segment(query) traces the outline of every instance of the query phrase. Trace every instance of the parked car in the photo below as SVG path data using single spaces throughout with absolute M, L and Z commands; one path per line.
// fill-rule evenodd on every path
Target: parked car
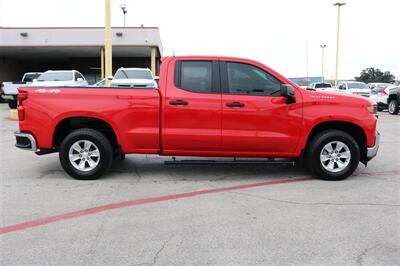
M 362 82 L 352 81 L 340 81 L 338 84 L 338 92 L 362 96 L 366 97 L 370 97 L 370 89 L 366 84 Z
M 0 82 L 0 102 L 2 103 L 6 101 L 3 97 L 4 97 L 4 92 L 3 88 L 4 86 L 2 82 Z
M 30 86 L 41 87 L 54 86 L 52 87 L 63 86 L 70 86 L 83 87 L 88 86 L 88 83 L 84 77 L 81 73 L 75 70 L 48 70 L 42 74 L 30 84 Z
M 368 83 L 368 85 L 371 90 L 376 89 L 385 88 L 389 86 L 390 86 L 394 85 L 390 83 Z
M 96 179 L 109 169 L 114 158 L 122 158 L 126 154 L 156 154 L 168 156 L 247 157 L 286 158 L 287 162 L 304 162 L 313 174 L 323 179 L 340 180 L 352 174 L 360 162 L 365 164 L 377 154 L 380 136 L 376 130 L 377 120 L 376 104 L 370 99 L 337 93 L 303 90 L 294 83 L 263 64 L 251 60 L 216 56 L 189 56 L 185 57 L 165 57 L 161 67 L 160 88 L 98 88 L 86 89 L 78 88 L 38 89 L 34 87 L 21 88 L 19 92 L 19 132 L 15 133 L 17 147 L 34 151 L 39 155 L 58 151 L 61 164 L 66 172 L 77 179 Z
M 105 79 L 103 79 L 99 81 L 92 85 L 90 86 L 95 87 L 104 87 L 105 85 Z
M 378 107 L 378 111 L 381 111 L 388 108 L 388 98 L 389 90 L 392 88 L 397 87 L 390 84 L 388 85 L 390 86 L 379 86 L 373 87 L 375 88 L 371 90 L 371 99 L 375 101 L 376 102 Z
M 116 72 L 110 84 L 111 87 L 120 87 L 127 88 L 131 87 L 140 88 L 156 88 L 158 87 L 157 83 L 150 70 L 146 68 L 119 68 Z
M 319 90 L 325 91 L 323 90 L 329 91 L 333 91 L 334 89 L 330 83 L 320 82 L 316 82 L 318 83 L 311 83 L 309 87 L 309 89 L 320 91 Z
M 17 107 L 17 100 L 18 88 L 21 86 L 27 85 L 31 84 L 33 80 L 42 74 L 41 72 L 29 72 L 24 74 L 21 81 L 9 82 L 2 82 L 2 88 L 1 88 L 3 92 L 2 95 L 3 100 L 8 101 L 8 104 L 11 109 L 13 109 Z
M 388 98 L 388 110 L 390 114 L 395 115 L 399 113 L 400 95 L 400 86 L 395 86 L 397 87 L 390 88 Z

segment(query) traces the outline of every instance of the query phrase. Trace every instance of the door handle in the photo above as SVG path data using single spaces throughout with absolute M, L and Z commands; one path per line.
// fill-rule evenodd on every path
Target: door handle
M 170 101 L 169 104 L 172 105 L 184 105 L 182 106 L 188 105 L 188 102 L 183 100 L 177 100 L 175 101 Z
M 226 106 L 229 107 L 237 107 L 241 108 L 245 106 L 245 104 L 238 102 L 229 102 L 231 103 L 226 103 Z
M 119 95 L 118 94 L 117 99 L 131 99 L 134 97 L 131 96 L 123 95 Z

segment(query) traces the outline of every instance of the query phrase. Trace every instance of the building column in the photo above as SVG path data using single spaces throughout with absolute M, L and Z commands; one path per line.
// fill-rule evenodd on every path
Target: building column
M 111 81 L 107 78 L 112 75 L 112 49 L 111 28 L 111 9 L 110 4 L 111 0 L 105 0 L 105 5 L 106 3 L 105 10 L 105 47 L 104 45 L 105 53 L 105 79 L 106 77 L 105 84 L 107 86 L 109 86 L 110 82 Z
M 100 48 L 101 60 L 101 78 L 102 80 L 105 79 L 105 70 L 104 65 L 105 67 L 104 60 L 104 47 L 102 47 Z
M 151 71 L 154 77 L 155 75 L 156 77 L 156 47 L 151 47 Z

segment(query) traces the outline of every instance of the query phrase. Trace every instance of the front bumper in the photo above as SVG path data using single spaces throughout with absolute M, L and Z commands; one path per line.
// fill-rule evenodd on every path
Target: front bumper
M 380 140 L 380 134 L 377 130 L 376 132 L 375 138 L 375 142 L 374 146 L 370 147 L 367 147 L 367 159 L 368 161 L 374 158 L 377 154 L 379 148 Z
M 21 149 L 28 150 L 32 151 L 37 152 L 38 150 L 35 138 L 31 134 L 27 133 L 15 132 L 14 134 L 16 138 L 16 142 L 15 146 Z

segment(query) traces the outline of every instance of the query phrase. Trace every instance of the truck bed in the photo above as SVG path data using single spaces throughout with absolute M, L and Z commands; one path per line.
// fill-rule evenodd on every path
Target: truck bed
M 38 147 L 47 148 L 52 148 L 53 142 L 52 136 L 58 125 L 73 117 L 87 117 L 100 119 L 108 123 L 114 131 L 119 142 L 123 148 L 123 153 L 158 153 L 160 144 L 160 97 L 158 89 L 138 89 L 102 88 L 87 87 L 77 88 L 53 87 L 51 88 L 26 87 L 20 88 L 20 92 L 27 92 L 29 100 L 24 103 L 25 112 L 25 121 L 29 121 L 29 123 L 20 122 L 20 130 L 27 132 L 34 132 L 38 142 Z M 48 132 L 50 128 L 53 132 Z

